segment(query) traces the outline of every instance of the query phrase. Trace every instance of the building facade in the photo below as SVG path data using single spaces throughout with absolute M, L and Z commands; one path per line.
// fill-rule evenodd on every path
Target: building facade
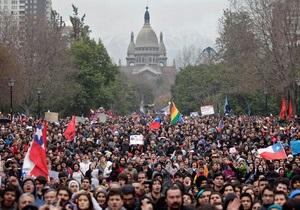
M 127 52 L 126 62 L 126 66 L 121 66 L 121 71 L 126 73 L 129 79 L 133 82 L 141 85 L 148 86 L 152 92 L 147 94 L 152 94 L 155 100 L 165 95 L 170 95 L 170 87 L 174 84 L 177 71 L 175 67 L 175 63 L 171 66 L 167 66 L 167 53 L 166 48 L 163 41 L 163 34 L 164 33 L 160 32 L 159 39 L 150 24 L 150 14 L 147 6 L 144 16 L 144 24 L 142 28 L 139 32 L 135 40 L 134 34 L 135 33 L 131 32 L 130 41 Z M 148 104 L 152 101 L 147 101 Z

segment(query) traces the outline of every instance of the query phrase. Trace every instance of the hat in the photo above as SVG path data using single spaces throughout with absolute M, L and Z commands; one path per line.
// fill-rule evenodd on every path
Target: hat
M 273 205 L 269 206 L 267 210 L 275 209 L 280 210 L 282 210 L 282 206 L 281 206 L 277 204 L 271 204 Z
M 293 158 L 293 155 L 290 154 L 290 156 L 289 154 L 287 158 Z
M 124 185 L 121 190 L 123 194 L 131 194 L 135 195 L 135 188 L 131 185 Z
M 218 154 L 215 153 L 214 155 L 213 153 L 211 157 L 218 157 Z
M 291 199 L 298 195 L 300 195 L 300 190 L 297 189 L 297 190 L 292 191 L 289 198 Z
M 103 189 L 96 192 L 96 198 L 100 192 L 101 193 L 102 193 L 107 197 L 108 194 L 106 190 Z

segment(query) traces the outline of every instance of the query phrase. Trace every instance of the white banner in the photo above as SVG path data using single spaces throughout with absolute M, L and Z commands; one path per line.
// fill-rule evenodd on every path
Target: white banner
M 143 139 L 143 135 L 131 135 L 130 138 L 130 145 L 143 145 L 144 143 Z
M 210 115 L 214 115 L 214 106 L 212 105 L 208 105 L 204 106 L 201 106 L 200 108 L 202 116 Z

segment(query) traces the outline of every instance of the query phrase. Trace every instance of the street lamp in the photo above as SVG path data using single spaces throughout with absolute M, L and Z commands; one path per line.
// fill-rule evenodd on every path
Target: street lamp
M 39 86 L 37 89 L 38 99 L 38 120 L 40 117 L 40 97 L 42 90 Z
M 8 80 L 8 85 L 10 88 L 10 112 L 11 116 L 10 116 L 12 120 L 13 107 L 12 100 L 12 89 L 14 85 L 15 81 L 16 80 L 12 77 L 11 76 Z
M 268 94 L 268 88 L 266 87 L 264 87 L 264 91 L 263 89 L 265 96 L 265 116 L 269 115 L 268 114 L 268 96 L 267 98 Z

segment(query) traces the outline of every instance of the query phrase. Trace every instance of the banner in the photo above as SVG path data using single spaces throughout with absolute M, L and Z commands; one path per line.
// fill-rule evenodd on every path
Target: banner
M 131 135 L 130 138 L 130 145 L 143 145 L 144 144 L 143 135 Z
M 214 115 L 214 106 L 212 105 L 208 105 L 204 106 L 201 106 L 200 108 L 202 116 L 210 115 Z
M 48 122 L 58 122 L 58 113 L 52 112 L 45 112 L 45 120 Z

